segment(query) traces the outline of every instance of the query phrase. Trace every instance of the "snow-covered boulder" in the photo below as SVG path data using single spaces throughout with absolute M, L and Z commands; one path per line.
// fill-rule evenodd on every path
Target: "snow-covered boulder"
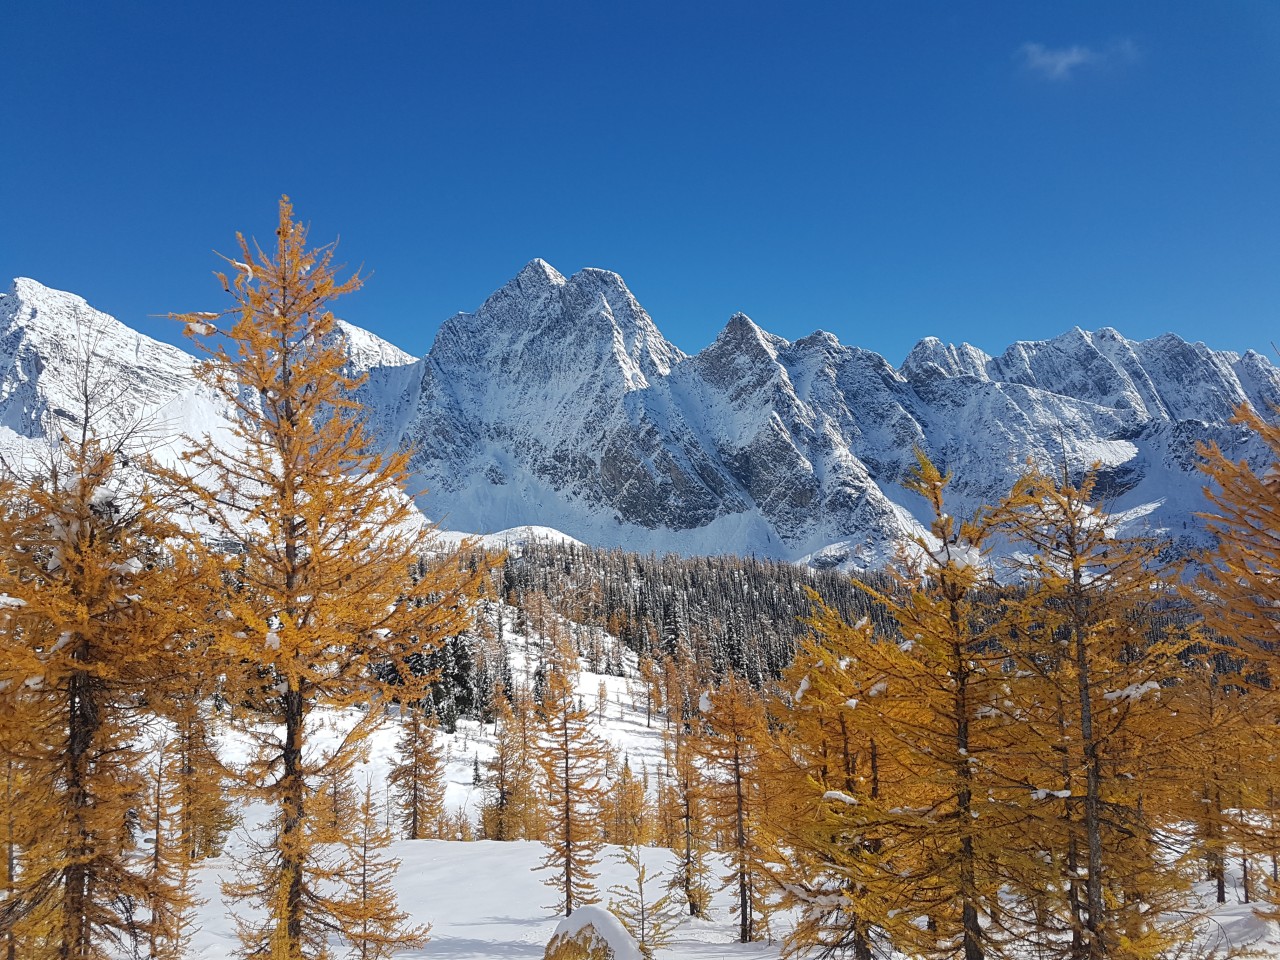
M 580 906 L 569 916 L 560 921 L 546 949 L 544 960 L 643 960 L 641 949 L 616 916 L 602 906 Z

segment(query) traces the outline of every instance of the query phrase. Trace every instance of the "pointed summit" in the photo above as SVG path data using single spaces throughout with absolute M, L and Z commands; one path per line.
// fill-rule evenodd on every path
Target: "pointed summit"
M 513 280 L 523 288 L 537 288 L 549 285 L 559 286 L 566 283 L 566 278 L 546 261 L 540 258 L 535 258 L 527 263 Z
M 713 342 L 703 353 L 709 357 L 725 359 L 742 357 L 761 360 L 777 361 L 779 352 L 790 345 L 788 341 L 762 329 L 743 312 L 735 312 Z

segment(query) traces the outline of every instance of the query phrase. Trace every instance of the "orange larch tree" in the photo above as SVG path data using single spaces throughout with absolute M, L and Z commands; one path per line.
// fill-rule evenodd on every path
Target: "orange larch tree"
M 1202 468 L 1210 482 L 1204 490 L 1211 507 L 1203 518 L 1217 542 L 1203 559 L 1202 572 L 1191 593 L 1202 609 L 1205 623 L 1221 641 L 1229 656 L 1241 660 L 1240 679 L 1251 703 L 1248 711 L 1263 721 L 1245 734 L 1254 744 L 1252 759 L 1257 787 L 1262 793 L 1262 815 L 1254 818 L 1259 829 L 1258 845 L 1274 851 L 1278 833 L 1276 811 L 1280 794 L 1280 766 L 1275 759 L 1277 752 L 1264 748 L 1276 742 L 1274 718 L 1280 710 L 1280 564 L 1280 424 L 1243 404 L 1233 418 L 1264 444 L 1266 454 L 1263 466 L 1232 459 L 1215 443 L 1201 447 Z M 1265 895 L 1270 904 L 1269 919 L 1280 919 L 1280 871 L 1273 851 Z
M 713 691 L 703 696 L 702 704 L 706 728 L 698 743 L 699 753 L 710 774 L 706 783 L 707 811 L 721 834 L 730 869 L 723 879 L 726 885 L 735 888 L 733 912 L 738 916 L 739 942 L 746 943 L 762 938 L 767 920 L 765 853 L 763 782 L 760 765 L 761 745 L 767 737 L 762 695 L 741 677 L 731 674 Z
M 399 821 L 405 838 L 413 840 L 441 837 L 444 814 L 445 775 L 444 760 L 435 742 L 436 721 L 428 700 L 401 704 L 400 733 L 397 742 L 397 754 L 388 777 L 394 800 L 393 811 Z
M 269 832 L 226 895 L 256 903 L 264 911 L 240 928 L 245 955 L 269 951 L 273 960 L 323 956 L 343 905 L 342 870 L 325 851 L 345 839 L 324 828 L 317 807 L 318 780 L 327 769 L 344 764 L 383 720 L 385 703 L 394 690 L 376 681 L 399 681 L 412 695 L 412 664 L 471 622 L 465 598 L 478 592 L 484 575 L 442 554 L 404 489 L 408 476 L 407 453 L 379 453 L 352 392 L 357 387 L 331 307 L 332 300 L 361 286 L 358 274 L 339 281 L 331 247 L 312 249 L 286 198 L 281 200 L 274 250 L 269 253 L 241 238 L 232 280 L 220 275 L 235 304 L 223 314 L 179 315 L 204 358 L 198 374 L 237 414 L 229 436 L 195 438 L 178 481 L 196 504 L 206 558 L 226 585 L 214 622 L 226 661 L 240 666 L 228 680 L 228 693 L 252 752 L 240 772 L 240 793 L 275 809 Z M 343 724 L 337 740 L 316 738 L 319 722 L 339 717 Z M 214 541 L 234 547 L 215 553 Z
M 170 875 L 151 874 L 134 856 L 138 830 L 137 811 L 145 807 L 147 780 L 144 735 L 151 716 L 147 703 L 178 683 L 178 655 L 191 618 L 193 570 L 185 554 L 168 550 L 179 534 L 145 478 L 123 472 L 122 461 L 135 454 L 129 436 L 102 433 L 101 398 L 90 387 L 91 354 L 85 353 L 82 404 L 74 434 L 64 433 L 48 462 L 27 466 L 0 486 L 0 761 L 8 773 L 6 898 L 0 905 L 0 933 L 9 951 L 26 960 L 55 956 L 92 960 L 145 940 L 157 913 L 182 900 L 181 884 Z
M 551 871 L 544 883 L 556 890 L 559 898 L 555 908 L 568 917 L 576 907 L 599 902 L 594 883 L 603 837 L 598 815 L 605 771 L 606 745 L 591 732 L 590 711 L 577 695 L 578 657 L 571 639 L 563 631 L 555 641 L 548 660 L 542 702 L 543 727 L 537 746 L 537 760 L 542 768 L 548 805 L 547 854 L 539 868 Z

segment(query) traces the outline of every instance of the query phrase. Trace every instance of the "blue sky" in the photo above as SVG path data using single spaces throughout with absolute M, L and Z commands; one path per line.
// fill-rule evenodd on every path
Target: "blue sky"
M 343 258 L 374 273 L 340 313 L 415 353 L 425 352 L 443 318 L 473 308 L 534 256 L 568 274 L 586 265 L 619 271 L 668 337 L 690 353 L 707 345 L 735 310 L 792 340 L 820 328 L 898 361 L 927 334 L 996 351 L 1011 341 L 1110 325 L 1137 339 L 1171 330 L 1222 349 L 1270 348 L 1280 317 L 1280 5 L 1268 0 L 1166 4 L 1144 2 L 668 2 L 264 3 L 247 5 L 30 1 L 8 7 L 0 53 L 0 271 L 70 290 L 150 334 L 177 341 L 174 327 L 147 315 L 223 306 L 212 250 L 230 251 L 236 229 L 270 239 L 277 197 L 288 192 L 318 241 L 340 236 Z

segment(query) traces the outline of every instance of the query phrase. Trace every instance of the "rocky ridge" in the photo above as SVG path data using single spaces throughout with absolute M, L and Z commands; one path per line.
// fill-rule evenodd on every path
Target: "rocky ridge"
M 828 564 L 876 565 L 919 528 L 925 505 L 902 487 L 918 446 L 955 475 L 953 511 L 963 515 L 999 498 L 1028 461 L 1077 473 L 1095 462 L 1102 468 L 1102 489 L 1122 524 L 1194 542 L 1204 480 L 1196 469 L 1195 443 L 1214 438 L 1233 456 L 1262 458 L 1264 452 L 1229 419 L 1240 402 L 1268 410 L 1280 402 L 1280 371 L 1260 354 L 1217 351 L 1169 335 L 1135 343 L 1109 327 L 1092 333 L 1077 328 L 1049 341 L 1015 343 L 995 358 L 969 345 L 923 339 L 899 367 L 822 331 L 790 343 L 736 313 L 709 347 L 690 357 L 668 342 L 617 274 L 588 268 L 568 278 L 536 259 L 474 311 L 445 320 L 429 354 L 419 360 L 358 327 L 343 326 L 352 372 L 368 376 L 359 393 L 384 444 L 413 449 L 413 466 L 426 490 L 418 504 L 448 528 L 482 533 L 537 523 L 597 545 L 685 553 L 749 553 Z M 130 330 L 76 297 L 20 279 L 0 301 L 0 443 L 34 442 L 78 417 L 69 400 L 86 356 L 103 381 L 128 387 L 110 393 L 111 418 L 118 423 L 147 418 L 158 433 L 198 432 L 228 415 L 192 380 L 189 356 Z

